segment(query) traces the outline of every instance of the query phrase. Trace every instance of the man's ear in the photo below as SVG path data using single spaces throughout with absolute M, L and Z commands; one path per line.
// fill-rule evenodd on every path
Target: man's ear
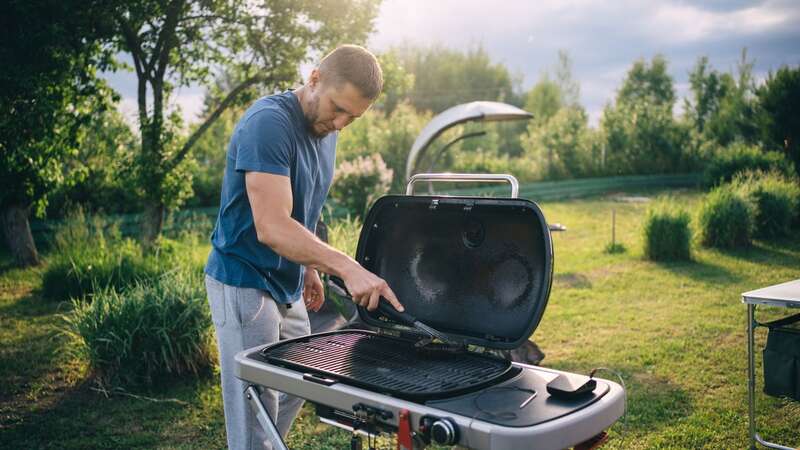
M 311 73 L 308 80 L 308 84 L 312 89 L 316 89 L 319 85 L 320 81 L 320 75 L 319 70 L 318 68 L 314 68 Z

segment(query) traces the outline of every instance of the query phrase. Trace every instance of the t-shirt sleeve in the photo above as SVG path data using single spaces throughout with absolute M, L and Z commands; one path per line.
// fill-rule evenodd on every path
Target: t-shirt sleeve
M 250 171 L 263 172 L 286 176 L 290 175 L 293 147 L 290 140 L 291 126 L 287 118 L 277 111 L 267 109 L 254 113 L 242 126 L 238 131 L 235 170 L 242 172 Z

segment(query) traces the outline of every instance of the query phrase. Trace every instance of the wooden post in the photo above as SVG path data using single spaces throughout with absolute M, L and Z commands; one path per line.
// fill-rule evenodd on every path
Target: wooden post
M 612 251 L 615 247 L 615 209 L 612 209 L 612 241 L 611 245 Z

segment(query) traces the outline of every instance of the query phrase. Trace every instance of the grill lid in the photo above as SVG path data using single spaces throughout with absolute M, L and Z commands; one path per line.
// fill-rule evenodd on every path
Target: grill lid
M 367 216 L 358 243 L 357 260 L 366 268 L 386 280 L 408 311 L 422 322 L 468 344 L 492 348 L 508 349 L 517 347 L 533 333 L 545 309 L 551 284 L 553 255 L 549 229 L 541 211 L 535 203 L 524 199 L 456 197 L 386 196 L 374 203 Z M 393 329 L 398 326 L 379 314 L 359 307 L 359 316 L 370 325 Z

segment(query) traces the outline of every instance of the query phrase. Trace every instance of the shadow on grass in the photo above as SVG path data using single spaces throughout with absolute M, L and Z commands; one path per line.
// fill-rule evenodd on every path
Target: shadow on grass
M 691 414 L 693 407 L 691 398 L 683 389 L 676 385 L 649 373 L 624 370 L 623 375 L 626 380 L 628 415 L 627 422 L 629 429 L 637 431 L 645 431 L 673 425 L 673 421 Z
M 28 295 L 19 299 L 10 301 L 0 307 L 0 315 L 4 329 L 0 333 L 3 340 L 0 350 L 0 408 L 13 397 L 33 386 L 41 385 L 46 377 L 53 372 L 53 367 L 60 361 L 61 343 L 56 326 L 59 320 L 54 315 L 60 311 L 60 305 L 43 301 L 36 295 Z
M 796 240 L 781 240 L 772 242 L 760 241 L 756 241 L 750 248 L 732 251 L 729 253 L 733 256 L 746 259 L 750 262 L 781 266 L 785 268 L 794 269 L 800 267 L 800 241 Z
M 696 281 L 715 285 L 728 284 L 736 281 L 738 276 L 723 267 L 699 260 L 690 260 L 692 261 L 670 262 L 656 262 L 659 266 L 679 276 L 690 278 Z
M 553 280 L 555 285 L 560 288 L 592 288 L 592 283 L 586 275 L 580 273 L 568 272 L 569 273 L 557 274 L 555 275 Z
M 614 371 L 600 370 L 596 373 L 597 377 L 620 383 L 617 373 L 624 379 L 626 394 L 626 417 L 620 418 L 618 427 L 624 424 L 628 431 L 636 433 L 646 433 L 672 425 L 674 421 L 692 414 L 693 408 L 692 400 L 685 390 L 678 385 L 645 371 L 641 367 L 628 367 L 613 367 Z M 566 363 L 558 365 L 557 369 L 577 373 L 585 373 L 585 368 Z
M 199 378 L 173 379 L 155 388 L 132 389 L 106 396 L 97 390 L 93 381 L 85 379 L 76 385 L 64 388 L 56 388 L 25 407 L 12 411 L 4 411 L 0 428 L 0 448 L 153 448 L 162 446 L 192 448 L 219 448 L 224 441 L 224 421 L 220 402 L 209 405 L 205 393 L 218 383 L 217 378 L 204 376 Z
M 30 318 L 42 316 L 66 313 L 71 309 L 71 304 L 67 301 L 54 301 L 45 299 L 41 295 L 40 289 L 36 289 L 20 299 L 0 305 L 0 316 L 7 318 Z

